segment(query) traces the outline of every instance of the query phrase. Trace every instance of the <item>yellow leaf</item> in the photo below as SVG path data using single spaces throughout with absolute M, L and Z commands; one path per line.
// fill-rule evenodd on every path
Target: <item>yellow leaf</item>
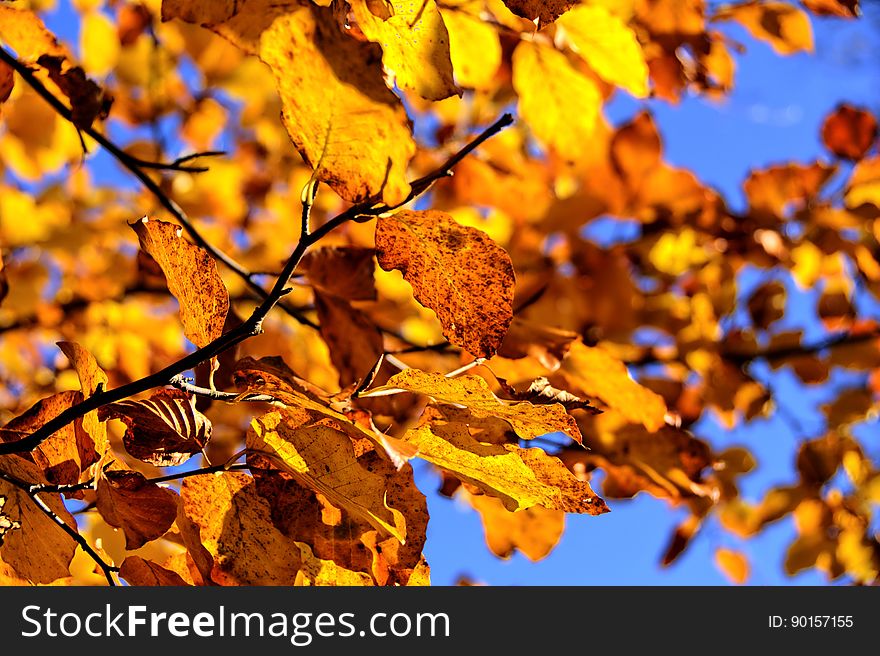
M 378 194 L 389 204 L 400 202 L 410 192 L 405 171 L 415 149 L 405 111 L 397 98 L 386 88 L 379 69 L 370 65 L 370 47 L 360 44 L 341 32 L 329 13 L 306 9 L 278 18 L 262 36 L 260 55 L 273 71 L 282 101 L 284 123 L 294 143 L 308 164 L 314 168 L 316 177 L 325 182 L 345 199 L 354 202 Z
M 502 53 L 498 32 L 492 27 L 478 18 L 467 13 L 450 9 L 442 9 L 442 16 L 449 34 L 451 60 L 456 81 L 463 87 L 477 89 L 491 87 L 495 80 L 498 69 L 501 63 Z
M 708 252 L 697 244 L 697 233 L 689 228 L 684 228 L 677 234 L 668 231 L 660 237 L 651 249 L 648 256 L 651 263 L 658 271 L 674 276 L 678 276 L 708 260 Z
M 513 54 L 513 85 L 519 97 L 519 111 L 538 139 L 555 150 L 566 159 L 577 160 L 593 135 L 602 102 L 602 97 L 595 83 L 589 78 L 575 69 L 565 55 L 548 46 L 534 42 L 524 41 L 518 44 Z
M 94 357 L 89 351 L 79 344 L 74 342 L 58 342 L 58 346 L 71 363 L 79 378 L 82 393 L 85 398 L 91 396 L 100 388 L 107 390 L 108 376 L 98 364 Z M 91 411 L 82 418 L 82 427 L 93 442 L 93 447 L 99 462 L 110 448 L 107 432 L 106 423 L 99 420 L 97 411 Z
M 111 72 L 116 64 L 119 54 L 119 41 L 115 24 L 103 13 L 91 12 L 82 17 L 80 37 L 80 49 L 83 68 L 89 73 L 98 76 L 104 76 Z
M 744 584 L 749 578 L 750 569 L 748 561 L 744 555 L 740 552 L 724 548 L 719 548 L 715 554 L 715 561 L 717 566 L 731 582 L 740 585 Z
M 263 0 L 246 0 L 236 3 L 218 3 L 211 0 L 163 0 L 162 16 L 165 21 L 175 18 L 209 27 L 249 53 L 257 54 L 272 70 L 282 105 L 282 119 L 293 143 L 307 164 L 314 169 L 316 178 L 326 183 L 347 201 L 356 202 L 377 195 L 390 205 L 402 201 L 410 191 L 405 172 L 416 149 L 407 116 L 401 102 L 387 87 L 376 63 L 379 47 L 373 44 L 359 42 L 343 32 L 332 10 L 315 6 L 304 7 L 294 0 L 279 0 L 270 4 Z
M 165 275 L 169 290 L 179 302 L 181 319 L 187 339 L 201 348 L 221 335 L 229 306 L 229 296 L 214 260 L 207 252 L 191 243 L 182 237 L 183 229 L 175 224 L 143 218 L 131 225 L 140 240 L 141 249 L 155 260 Z
M 375 15 L 366 0 L 352 0 L 351 7 L 358 24 L 368 39 L 382 45 L 384 66 L 394 74 L 397 83 L 401 88 L 414 91 L 428 100 L 441 100 L 461 93 L 454 82 L 449 39 L 446 26 L 434 0 L 394 0 L 388 3 L 390 15 L 386 18 Z
M 19 59 L 27 62 L 34 61 L 41 55 L 47 54 L 65 57 L 67 53 L 37 15 L 31 11 L 12 7 L 5 4 L 0 6 L 0 41 L 14 50 Z
M 573 513 L 596 515 L 608 512 L 607 506 L 592 490 L 588 483 L 578 480 L 558 458 L 549 455 L 540 449 L 524 449 L 508 444 L 488 444 L 479 442 L 471 436 L 465 424 L 433 420 L 407 432 L 403 439 L 417 448 L 419 457 L 449 472 L 464 482 L 474 485 L 485 493 L 498 498 L 508 511 L 517 511 L 536 506 Z
M 564 38 L 575 51 L 580 54 L 595 72 L 605 80 L 626 90 L 636 97 L 642 98 L 648 95 L 648 70 L 642 50 L 632 30 L 619 18 L 601 6 L 579 5 L 561 16 L 556 24 L 563 28 Z
M 300 550 L 302 565 L 296 577 L 294 586 L 371 586 L 375 584 L 368 574 L 360 572 L 354 572 L 337 565 L 334 561 L 321 559 L 314 555 L 310 546 L 302 542 L 293 542 Z
M 271 518 L 271 508 L 265 499 L 258 494 L 254 480 L 248 475 L 236 472 L 224 472 L 220 474 L 195 476 L 185 479 L 181 489 L 181 511 L 178 515 L 177 524 L 184 542 L 205 577 L 220 585 L 293 585 L 299 570 L 300 560 L 293 541 L 282 534 L 274 525 Z
M 376 255 L 379 265 L 385 270 L 399 269 L 413 288 L 413 293 L 418 302 L 435 312 L 443 325 L 445 338 L 478 357 L 492 357 L 500 346 L 513 315 L 512 307 L 515 276 L 509 255 L 482 231 L 457 224 L 451 216 L 443 212 L 429 211 L 401 211 L 392 216 L 378 218 L 376 229 Z
M 720 10 L 715 16 L 716 20 L 734 20 L 740 23 L 756 38 L 769 43 L 778 54 L 787 55 L 802 51 L 813 52 L 813 35 L 809 17 L 803 10 L 790 4 L 779 2 L 759 2 L 754 0 L 746 3 L 728 6 Z
M 846 206 L 850 208 L 857 208 L 864 204 L 871 204 L 880 208 L 880 156 L 864 159 L 857 163 L 853 171 L 847 186 L 845 198 Z
M 662 397 L 633 380 L 630 376 L 625 365 L 600 347 L 589 347 L 580 342 L 574 342 L 560 370 L 570 382 L 578 387 L 589 397 L 597 397 L 610 407 L 631 421 L 641 423 L 650 431 L 655 431 L 664 426 L 667 407 Z
M 508 423 L 520 438 L 528 440 L 553 432 L 563 432 L 576 441 L 581 442 L 581 434 L 573 417 L 567 413 L 561 404 L 534 405 L 528 402 L 511 402 L 500 399 L 493 394 L 484 379 L 477 376 L 461 376 L 449 378 L 440 374 L 424 372 L 416 369 L 407 369 L 391 377 L 385 386 L 370 391 L 375 392 L 397 388 L 427 395 L 439 401 L 466 407 L 473 416 L 478 418 L 497 417 Z
M 356 459 L 351 437 L 333 426 L 332 422 L 322 418 L 313 418 L 304 409 L 288 408 L 271 412 L 253 420 L 247 438 L 247 448 L 271 455 L 274 464 L 281 467 L 304 486 L 325 496 L 332 504 L 347 511 L 369 523 L 384 534 L 393 536 L 403 543 L 406 537 L 406 521 L 401 512 L 386 505 L 386 482 L 384 477 L 367 470 Z
M 484 528 L 487 545 L 494 554 L 503 559 L 511 558 L 515 550 L 521 551 L 530 561 L 537 562 L 547 556 L 557 544 L 564 530 L 565 516 L 563 512 L 536 506 L 517 512 L 512 512 L 505 508 L 500 500 L 492 496 L 467 494 L 468 501 L 480 514 Z

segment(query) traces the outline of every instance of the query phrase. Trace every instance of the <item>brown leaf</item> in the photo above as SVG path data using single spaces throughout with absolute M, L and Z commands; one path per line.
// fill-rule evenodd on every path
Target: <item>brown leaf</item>
M 199 347 L 203 347 L 221 335 L 229 306 L 229 295 L 217 269 L 216 263 L 207 251 L 196 246 L 182 237 L 182 229 L 176 224 L 144 218 L 130 225 L 138 235 L 141 249 L 152 257 L 164 272 L 169 290 L 178 301 L 185 334 L 192 343 Z
M 106 390 L 108 381 L 107 375 L 89 351 L 76 342 L 57 342 L 58 347 L 68 359 L 79 377 L 81 387 L 84 399 L 94 395 L 99 389 Z M 94 451 L 94 462 L 100 460 L 109 451 L 110 446 L 105 423 L 99 420 L 98 411 L 92 411 L 83 416 L 81 421 L 83 429 L 92 442 L 91 447 L 85 446 L 88 452 Z M 92 463 L 88 462 L 89 458 L 82 461 L 83 469 Z
M 147 399 L 140 401 L 127 400 L 103 406 L 98 412 L 103 422 L 112 418 L 121 419 L 127 426 L 122 442 L 129 454 L 141 460 L 157 466 L 175 466 L 181 464 L 204 448 L 211 436 L 212 426 L 210 420 L 197 410 L 193 399 L 179 390 L 163 389 L 156 392 Z
M 14 87 L 14 71 L 9 65 L 4 62 L 0 62 L 0 104 L 8 100 Z
M 511 398 L 528 402 L 537 405 L 557 403 L 561 405 L 569 412 L 576 409 L 585 410 L 598 415 L 601 411 L 590 405 L 589 401 L 580 398 L 564 390 L 553 387 L 547 378 L 541 377 L 532 382 L 526 390 L 522 391 L 517 390 L 503 379 L 497 379 L 504 390 Z
M 300 567 L 299 551 L 292 540 L 283 535 L 272 523 L 270 506 L 264 498 L 258 494 L 253 478 L 245 474 L 236 472 L 225 472 L 217 475 L 192 476 L 184 480 L 181 490 L 181 515 L 178 522 L 184 542 L 197 563 L 207 557 L 207 577 L 218 585 L 293 585 Z
M 127 556 L 121 565 L 119 575 L 131 586 L 143 587 L 150 586 L 185 586 L 189 584 L 177 573 L 139 556 Z
M 755 290 L 747 301 L 747 308 L 754 326 L 762 330 L 766 330 L 776 321 L 782 318 L 785 314 L 786 292 L 785 286 L 776 280 L 762 285 Z
M 78 129 L 89 129 L 95 120 L 103 120 L 108 117 L 113 100 L 112 96 L 92 80 L 87 77 L 83 69 L 78 66 L 71 66 L 64 57 L 43 54 L 38 58 L 37 63 L 47 70 L 50 78 L 69 99 L 72 113 L 71 120 Z
M 512 305 L 515 281 L 512 263 L 507 253 L 480 230 L 459 225 L 450 215 L 437 211 L 402 211 L 392 216 L 379 218 L 376 227 L 376 245 L 378 262 L 385 271 L 397 269 L 412 286 L 415 299 L 436 313 L 443 327 L 443 334 L 451 342 L 478 357 L 490 357 L 498 351 L 513 316 Z
M 846 18 L 854 18 L 860 16 L 859 0 L 801 0 L 802 4 L 808 9 L 814 13 L 821 16 L 834 16 Z
M 560 16 L 578 3 L 577 0 L 504 0 L 504 4 L 516 15 L 531 21 L 537 20 L 540 27 L 553 22 Z
M 701 525 L 701 518 L 695 515 L 691 515 L 677 526 L 664 553 L 661 563 L 662 567 L 668 567 L 682 554 L 698 531 Z
M 5 533 L 0 550 L 0 561 L 11 567 L 20 576 L 34 583 L 48 583 L 70 575 L 69 566 L 78 545 L 41 510 L 26 492 L 0 478 L 0 496 L 4 497 L 3 512 L 8 523 L 20 525 L 15 529 Z M 38 468 L 30 462 L 16 455 L 0 456 L 0 471 L 22 480 L 37 483 L 46 482 Z M 76 522 L 65 506 L 60 494 L 41 494 L 40 497 L 53 512 L 70 527 L 76 528 Z
M 78 419 L 69 423 L 54 433 L 32 451 L 24 456 L 39 467 L 48 482 L 58 484 L 73 484 L 78 482 L 83 468 L 96 461 L 92 440 L 83 430 L 82 421 Z M 59 393 L 39 401 L 23 414 L 7 423 L 0 431 L 0 442 L 14 442 L 27 436 L 69 408 L 82 401 L 82 393 L 74 391 L 68 391 Z
M 830 114 L 826 118 L 822 127 L 822 139 L 826 147 L 833 153 L 839 157 L 855 160 L 861 159 L 867 154 L 877 137 L 878 133 L 878 123 L 873 114 L 866 110 L 845 103 L 840 105 Z
M 109 525 L 123 529 L 126 541 L 126 549 L 135 550 L 152 540 L 159 538 L 167 532 L 173 523 L 177 514 L 177 495 L 171 490 L 150 482 L 140 473 L 133 471 L 121 471 L 116 470 L 104 472 L 98 479 L 97 492 L 97 510 Z
M 342 387 L 363 381 L 374 368 L 384 350 L 384 344 L 381 332 L 366 314 L 353 307 L 345 300 L 316 291 L 314 297 L 320 325 L 321 336 L 328 345 L 331 361 L 339 373 L 339 380 Z
M 373 249 L 351 246 L 325 246 L 308 252 L 303 258 L 300 266 L 304 269 L 309 282 L 316 288 L 326 293 L 352 301 L 359 300 L 369 301 L 377 299 L 374 277 Z
M 4 496 L 0 496 L 0 547 L 2 547 L 6 535 L 10 532 L 21 528 L 21 523 L 10 518 L 3 510 L 3 509 L 8 499 Z

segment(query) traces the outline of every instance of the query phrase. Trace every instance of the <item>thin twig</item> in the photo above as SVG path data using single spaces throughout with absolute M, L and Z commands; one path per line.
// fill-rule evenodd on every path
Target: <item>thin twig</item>
M 276 398 L 270 395 L 262 394 L 238 394 L 230 392 L 224 392 L 203 387 L 198 386 L 189 382 L 181 375 L 176 375 L 169 381 L 169 385 L 193 395 L 230 403 L 247 402 L 257 402 L 272 403 L 277 402 Z

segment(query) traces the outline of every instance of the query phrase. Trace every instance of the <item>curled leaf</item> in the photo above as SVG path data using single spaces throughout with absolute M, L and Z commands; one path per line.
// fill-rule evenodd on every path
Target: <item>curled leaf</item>
M 171 490 L 150 482 L 139 472 L 114 470 L 105 472 L 99 477 L 97 488 L 97 510 L 109 525 L 122 529 L 125 535 L 127 550 L 137 549 L 152 540 L 159 538 L 169 530 L 177 514 L 177 495 Z
M 157 466 L 175 466 L 181 464 L 204 448 L 211 436 L 212 426 L 210 420 L 195 408 L 195 400 L 179 390 L 163 389 L 155 393 L 145 400 L 137 401 L 128 400 L 103 406 L 99 411 L 102 421 L 114 418 L 122 420 L 127 426 L 122 442 L 129 454 L 141 460 Z

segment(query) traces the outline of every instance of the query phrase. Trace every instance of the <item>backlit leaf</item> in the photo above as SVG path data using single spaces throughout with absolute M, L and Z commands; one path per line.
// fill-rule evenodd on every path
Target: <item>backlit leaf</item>
M 430 211 L 403 211 L 377 220 L 376 235 L 377 260 L 384 270 L 398 269 L 412 286 L 415 299 L 436 313 L 442 324 L 446 338 L 478 357 L 491 357 L 498 350 L 513 316 L 512 306 L 515 278 L 510 256 L 483 232 L 457 224 L 447 213 Z
M 619 18 L 601 6 L 579 5 L 561 16 L 557 24 L 563 28 L 566 41 L 580 54 L 595 72 L 605 80 L 622 88 L 639 98 L 645 97 L 648 92 L 648 70 L 642 50 L 632 30 Z
M 357 23 L 368 39 L 382 46 L 384 67 L 393 73 L 397 85 L 404 89 L 411 90 L 430 100 L 440 100 L 460 93 L 453 80 L 453 69 L 450 54 L 449 36 L 441 14 L 434 0 L 389 0 L 389 17 L 376 16 L 370 9 L 367 0 L 353 0 L 350 4 Z
M 581 390 L 589 397 L 598 398 L 631 421 L 641 423 L 650 431 L 656 431 L 664 425 L 667 409 L 663 398 L 633 380 L 624 364 L 600 347 L 589 347 L 580 342 L 575 342 L 562 365 L 562 374 L 575 386 Z
M 745 3 L 725 6 L 715 16 L 717 20 L 734 20 L 742 24 L 755 38 L 768 42 L 778 54 L 787 55 L 802 51 L 813 52 L 813 34 L 809 18 L 803 10 L 783 2 L 753 0 Z
M 575 68 L 565 55 L 546 45 L 522 40 L 517 46 L 513 55 L 513 84 L 519 97 L 519 112 L 540 141 L 553 149 L 566 159 L 576 161 L 590 142 L 596 127 L 602 100 L 599 90 L 593 81 Z
M 475 418 L 498 417 L 508 423 L 520 438 L 528 440 L 553 432 L 563 432 L 576 441 L 580 442 L 581 436 L 574 418 L 567 413 L 561 404 L 537 405 L 527 402 L 511 402 L 500 399 L 493 394 L 484 379 L 476 376 L 461 376 L 449 378 L 442 375 L 423 372 L 415 369 L 408 369 L 391 377 L 384 388 L 373 388 L 373 392 L 388 389 L 399 388 L 429 396 L 440 402 L 464 406 Z
M 831 152 L 840 157 L 855 160 L 860 159 L 866 155 L 876 139 L 878 134 L 878 124 L 876 119 L 870 112 L 843 103 L 827 116 L 822 127 L 822 138 L 825 145 Z
M 204 249 L 199 248 L 182 237 L 182 228 L 170 223 L 145 218 L 131 224 L 140 241 L 141 249 L 155 260 L 165 275 L 169 290 L 179 302 L 181 318 L 187 338 L 197 346 L 203 347 L 221 335 L 229 306 L 229 296 L 214 260 Z

